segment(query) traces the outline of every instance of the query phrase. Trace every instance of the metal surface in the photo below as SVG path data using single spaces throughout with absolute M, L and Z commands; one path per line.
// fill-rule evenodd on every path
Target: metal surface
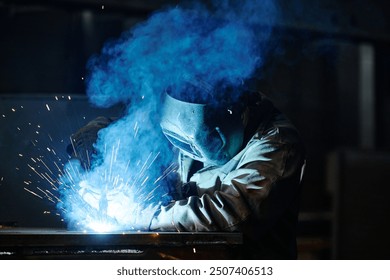
M 242 235 L 238 233 L 208 232 L 204 233 L 174 232 L 130 232 L 102 233 L 80 232 L 51 229 L 0 229 L 0 259 L 106 259 L 233 259 L 238 257 L 237 251 L 242 243 Z

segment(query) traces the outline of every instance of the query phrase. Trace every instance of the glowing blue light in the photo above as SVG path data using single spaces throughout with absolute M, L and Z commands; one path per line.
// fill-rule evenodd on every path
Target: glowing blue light
M 125 121 L 121 121 L 101 132 L 96 146 L 98 151 L 96 157 L 91 159 L 91 170 L 84 170 L 81 163 L 77 160 L 71 160 L 66 164 L 59 188 L 60 200 L 57 206 L 63 214 L 70 229 L 81 230 L 85 229 L 100 232 L 106 232 L 124 230 L 145 230 L 158 205 L 165 199 L 169 199 L 166 189 L 161 185 L 164 177 L 173 172 L 177 166 L 171 164 L 166 170 L 161 170 L 160 152 L 141 153 L 134 144 L 139 142 L 138 136 L 146 133 L 137 126 L 130 125 Z M 127 139 L 116 139 L 116 144 L 108 146 L 101 143 L 114 143 L 107 141 L 120 132 Z M 137 131 L 137 137 L 133 136 Z
M 96 221 L 93 221 L 85 226 L 95 232 L 99 233 L 103 233 L 112 232 L 117 230 L 117 226 L 113 225 L 110 223 Z

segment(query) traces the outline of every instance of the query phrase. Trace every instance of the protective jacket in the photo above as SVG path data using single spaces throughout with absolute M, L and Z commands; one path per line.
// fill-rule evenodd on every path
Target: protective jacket
M 246 130 L 246 140 L 240 152 L 222 166 L 204 166 L 194 173 L 193 171 L 197 162 L 179 153 L 179 175 L 183 184 L 181 190 L 182 198 L 160 208 L 151 222 L 150 230 L 155 231 L 242 231 L 244 238 L 244 244 L 241 257 L 245 258 L 268 259 L 296 259 L 296 228 L 298 212 L 300 188 L 304 163 L 304 148 L 300 137 L 297 131 L 287 118 L 276 109 L 269 100 L 262 97 L 262 101 L 248 107 L 248 116 L 249 120 Z

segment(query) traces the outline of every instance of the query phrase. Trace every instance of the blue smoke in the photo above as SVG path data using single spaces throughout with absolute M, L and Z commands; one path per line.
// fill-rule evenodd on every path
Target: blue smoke
M 133 100 L 150 94 L 157 98 L 168 88 L 172 88 L 176 91 L 175 96 L 186 92 L 187 81 L 201 81 L 208 84 L 212 88 L 222 84 L 226 86 L 238 86 L 253 75 L 254 71 L 263 65 L 269 49 L 269 43 L 273 28 L 278 15 L 278 10 L 274 0 L 256 1 L 222 1 L 214 2 L 214 6 L 207 8 L 199 4 L 195 4 L 188 7 L 176 7 L 157 12 L 146 21 L 138 25 L 133 29 L 124 33 L 120 39 L 106 44 L 100 55 L 93 58 L 89 61 L 88 67 L 90 74 L 87 84 L 87 92 L 92 103 L 98 106 L 107 107 L 119 102 L 128 103 Z
M 97 156 L 93 159 L 92 170 L 88 172 L 83 171 L 76 163 L 70 163 L 67 167 L 67 172 L 74 176 L 67 176 L 63 183 L 66 189 L 63 202 L 60 207 L 67 210 L 68 222 L 89 228 L 90 220 L 104 220 L 109 209 L 106 204 L 110 195 L 117 190 L 107 183 L 107 170 L 124 182 L 137 180 L 135 188 L 139 188 L 139 184 L 148 178 L 140 193 L 135 189 L 131 189 L 130 197 L 135 191 L 139 197 L 138 201 L 145 201 L 145 204 L 167 202 L 170 198 L 167 194 L 167 190 L 172 189 L 172 182 L 162 182 L 158 180 L 167 169 L 174 158 L 172 150 L 160 129 L 158 117 L 161 103 L 167 90 L 172 94 L 190 100 L 200 100 L 210 102 L 237 98 L 238 90 L 229 90 L 230 97 L 225 95 L 225 88 L 238 88 L 258 70 L 264 63 L 270 48 L 269 44 L 275 22 L 279 15 L 276 3 L 272 0 L 251 1 L 213 1 L 207 6 L 197 3 L 190 4 L 185 6 L 168 8 L 155 13 L 146 21 L 139 24 L 116 40 L 106 43 L 100 54 L 91 58 L 88 64 L 87 94 L 91 103 L 99 107 L 109 107 L 117 103 L 127 104 L 126 114 L 115 123 L 100 131 L 96 144 Z M 121 216 L 114 214 L 114 221 L 108 221 L 114 230 L 131 227 L 131 223 Z M 79 184 L 86 181 L 93 186 L 88 194 L 89 205 L 79 205 L 80 196 L 85 195 L 85 191 Z M 203 84 L 212 91 L 193 90 L 194 84 L 196 88 Z M 142 169 L 145 161 L 148 166 L 146 171 Z M 150 158 L 157 158 L 150 164 Z M 73 196 L 73 201 L 65 198 Z M 91 201 L 97 197 L 98 203 Z M 133 179 L 141 174 L 141 178 Z M 95 195 L 100 192 L 105 195 Z M 128 213 L 124 207 L 123 212 Z

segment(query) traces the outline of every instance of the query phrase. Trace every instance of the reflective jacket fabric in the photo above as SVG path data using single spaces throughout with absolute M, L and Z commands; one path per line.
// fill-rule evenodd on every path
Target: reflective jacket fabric
M 263 100 L 261 107 L 252 107 L 251 118 L 256 128 L 252 133 L 246 145 L 239 153 L 223 166 L 212 166 L 204 167 L 191 176 L 190 172 L 192 160 L 179 154 L 180 176 L 187 189 L 192 186 L 192 191 L 186 192 L 187 196 L 162 207 L 152 220 L 150 230 L 157 231 L 241 231 L 244 237 L 243 258 L 272 259 L 287 259 L 296 258 L 296 241 L 295 230 L 297 220 L 301 177 L 304 161 L 304 149 L 298 133 L 291 123 L 280 113 L 273 106 L 268 100 Z

